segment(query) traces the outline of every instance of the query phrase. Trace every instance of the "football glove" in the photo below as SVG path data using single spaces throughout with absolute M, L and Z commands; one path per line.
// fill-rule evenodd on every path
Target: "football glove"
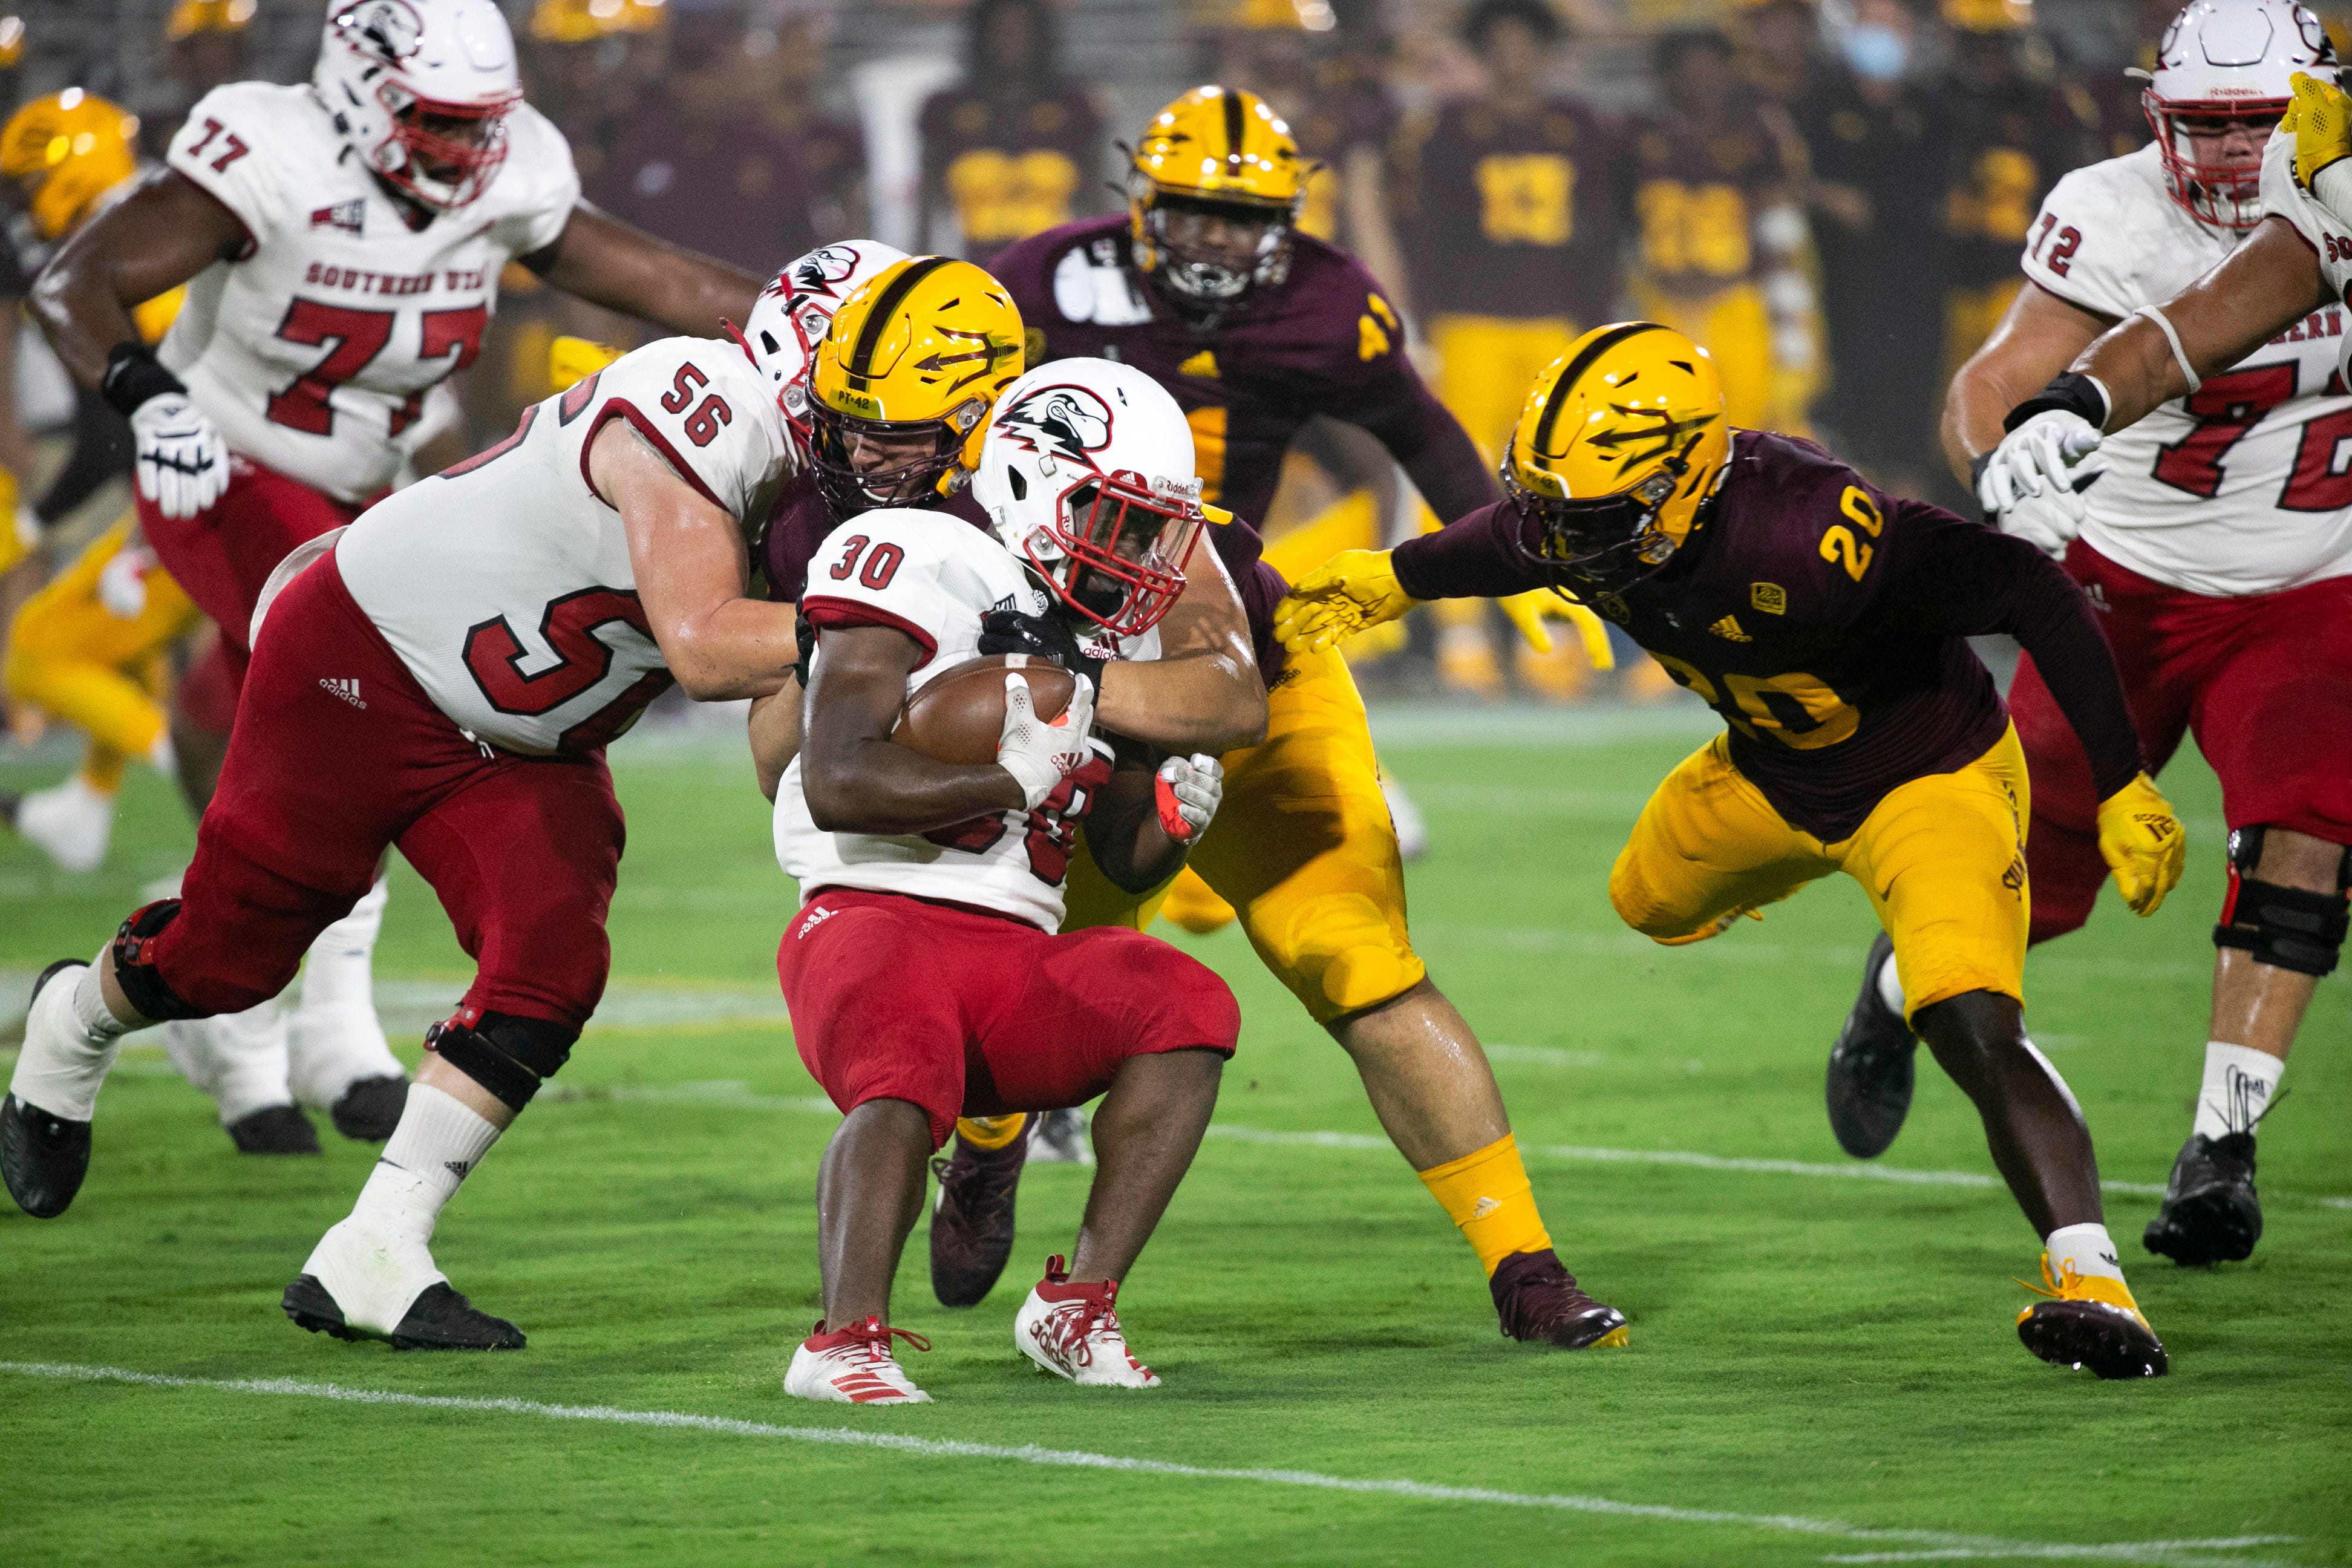
M 1033 616 L 1009 609 L 995 609 L 982 614 L 977 652 L 982 656 L 1022 654 L 1046 659 L 1087 679 L 1099 689 L 1104 660 L 1086 655 L 1070 623 L 1054 615 Z
M 2063 500 L 2059 494 L 2046 493 L 2024 498 L 2009 510 L 1990 518 L 2000 531 L 2026 540 L 2053 558 L 2063 560 L 2082 526 L 2083 510 L 2079 497 L 2070 494 Z
M 1613 669 L 1613 655 L 1606 623 L 1582 604 L 1554 590 L 1546 587 L 1506 597 L 1496 601 L 1529 646 L 1538 655 L 1551 652 L 1552 641 L 1543 622 L 1548 617 L 1568 621 L 1576 629 L 1587 658 L 1597 671 Z
M 2097 814 L 2098 847 L 2128 906 L 2139 916 L 2153 915 L 2182 875 L 2185 857 L 2185 833 L 2168 803 L 2144 772 L 2123 788 L 2099 804 Z
M 2340 87 L 2298 71 L 2290 77 L 2292 102 L 2281 128 L 2295 137 L 2294 178 L 2298 186 L 2315 195 L 2314 182 L 2322 170 L 2352 154 L 2352 100 Z
M 1393 570 L 1389 551 L 1344 550 L 1303 576 L 1276 609 L 1274 622 L 1276 637 L 1294 653 L 1307 653 L 1329 647 L 1369 628 L 1399 619 L 1419 602 L 1402 591 Z
M 225 491 L 228 479 L 228 451 L 215 425 L 182 392 L 162 392 L 140 404 L 131 416 L 139 490 L 168 518 L 191 518 L 211 507 Z
M 1038 718 L 1027 679 L 1018 672 L 1006 672 L 1006 704 L 996 762 L 1023 786 L 1025 810 L 1035 810 L 1069 774 L 1089 761 L 1088 741 L 1093 717 L 1094 693 L 1090 680 L 1076 676 L 1073 694 L 1065 712 L 1050 721 Z
M 1222 800 L 1223 769 L 1219 758 L 1198 752 L 1190 757 L 1170 756 L 1160 765 L 1154 784 L 1154 796 L 1160 825 L 1170 838 L 1180 845 L 1190 845 L 1209 826 Z
M 2083 467 L 2083 461 L 2097 450 L 2104 437 L 2099 430 L 2077 413 L 2046 408 L 2008 434 L 1990 455 L 1978 479 L 1978 497 L 1988 518 L 1998 519 L 2027 497 L 2049 494 L 2079 523 L 2084 505 L 2076 485 L 2096 470 Z

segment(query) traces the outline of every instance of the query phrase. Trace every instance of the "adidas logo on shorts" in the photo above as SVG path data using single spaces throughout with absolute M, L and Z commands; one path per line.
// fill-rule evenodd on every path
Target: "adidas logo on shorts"
M 365 710 L 369 705 L 360 696 L 360 685 L 356 679 L 332 678 L 321 678 L 319 681 L 320 687 L 359 710 Z

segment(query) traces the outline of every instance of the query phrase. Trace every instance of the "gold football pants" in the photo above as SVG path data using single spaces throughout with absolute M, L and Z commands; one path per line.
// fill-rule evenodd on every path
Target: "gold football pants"
M 1959 770 L 1916 778 L 1889 792 L 1852 837 L 1831 845 L 1789 825 L 1729 760 L 1727 737 L 1720 736 L 1680 763 L 1649 800 L 1611 875 L 1611 901 L 1628 925 L 1659 940 L 1692 935 L 1733 911 L 1784 899 L 1807 882 L 1840 870 L 1862 884 L 1892 942 L 1909 1011 L 1970 991 L 1986 989 L 2022 1000 L 2022 967 L 2030 906 L 2023 848 L 2031 796 L 2024 758 L 2013 728 L 1986 752 Z
M 127 517 L 92 541 L 78 558 L 23 606 L 12 626 L 1 674 L 10 696 L 87 732 L 100 752 L 135 758 L 148 754 L 169 724 L 156 696 L 159 658 L 172 642 L 198 625 L 203 616 L 175 582 L 159 568 L 146 573 L 144 606 L 134 618 L 116 616 L 99 598 L 100 575 L 128 542 L 132 521 Z
M 1293 656 L 1268 697 L 1269 728 L 1265 742 L 1224 755 L 1224 794 L 1217 816 L 1189 858 L 1190 868 L 1235 910 L 1259 958 L 1320 1025 L 1388 1001 L 1419 983 L 1427 972 L 1409 942 L 1402 859 L 1379 777 L 1364 706 L 1343 661 L 1330 649 Z M 1070 861 L 1064 931 L 1109 923 L 1146 928 L 1169 893 L 1167 884 L 1140 897 L 1118 889 L 1083 852 Z
M 1458 419 L 1491 466 L 1497 462 L 1538 375 L 1564 353 L 1578 334 L 1578 328 L 1564 317 L 1522 319 L 1446 312 L 1430 318 L 1430 341 L 1440 360 L 1434 388 L 1442 404 Z

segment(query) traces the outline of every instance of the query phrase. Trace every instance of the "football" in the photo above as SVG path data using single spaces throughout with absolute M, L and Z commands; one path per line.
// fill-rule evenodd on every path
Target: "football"
M 1048 721 L 1063 713 L 1075 690 L 1075 678 L 1060 666 L 1024 654 L 984 656 L 956 665 L 927 682 L 908 699 L 893 731 L 892 741 L 940 762 L 969 765 L 994 763 L 1004 720 L 1007 670 L 1019 670 L 1029 684 L 1038 713 Z

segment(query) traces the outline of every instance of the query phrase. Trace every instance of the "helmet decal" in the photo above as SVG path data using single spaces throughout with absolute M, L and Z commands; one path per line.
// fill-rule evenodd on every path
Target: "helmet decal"
M 835 244 L 820 247 L 792 264 L 788 271 L 793 295 L 812 295 L 835 299 L 845 297 L 849 280 L 855 276 L 861 257 L 855 246 Z M 782 282 L 787 274 L 780 274 L 777 282 Z
M 420 47 L 424 27 L 422 20 L 405 0 L 359 0 L 338 12 L 332 22 L 354 44 L 391 66 L 413 57 Z
M 1036 388 L 997 416 L 996 422 L 1005 438 L 1048 459 L 1062 458 L 1092 468 L 1097 467 L 1090 455 L 1109 447 L 1114 414 L 1101 396 L 1087 387 L 1067 384 L 1055 384 Z

